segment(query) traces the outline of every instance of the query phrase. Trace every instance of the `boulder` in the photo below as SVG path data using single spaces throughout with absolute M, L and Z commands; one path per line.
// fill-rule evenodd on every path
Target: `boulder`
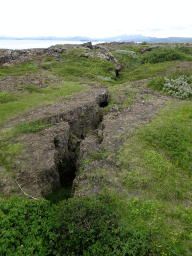
M 47 55 L 54 57 L 60 58 L 62 53 L 66 51 L 66 48 L 61 48 L 54 46 L 52 46 L 46 49 L 45 48 L 45 52 L 47 53 Z
M 86 47 L 91 49 L 92 51 L 93 49 L 93 47 L 91 42 L 87 42 L 87 43 L 82 44 L 82 47 Z
M 154 46 L 152 47 L 146 48 L 140 52 L 143 53 L 147 51 L 151 51 L 156 48 L 160 48 L 162 46 Z

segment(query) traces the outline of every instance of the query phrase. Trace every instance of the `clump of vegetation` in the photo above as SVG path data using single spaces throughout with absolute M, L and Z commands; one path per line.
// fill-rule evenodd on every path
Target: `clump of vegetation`
M 126 227 L 125 223 L 119 221 L 121 213 L 116 206 L 115 200 L 110 196 L 106 194 L 102 194 L 97 198 L 92 197 L 76 198 L 61 202 L 58 206 L 58 213 L 55 221 L 57 230 L 60 235 L 57 244 L 58 249 L 61 255 L 114 255 L 146 255 L 149 251 L 150 247 L 148 242 L 149 234 L 140 232 L 135 229 Z
M 155 78 L 148 82 L 147 86 L 152 89 L 164 92 L 176 98 L 183 99 L 191 98 L 192 94 L 192 77 L 190 77 L 186 75 L 183 75 L 175 79 L 169 79 L 166 77 L 159 77 Z
M 163 89 L 163 91 L 168 93 L 168 94 L 173 96 L 173 97 L 181 99 L 188 98 L 192 96 L 192 86 L 191 81 L 192 83 L 192 77 L 189 78 L 185 76 L 182 76 L 175 80 L 171 79 L 171 80 L 165 77 L 165 81 Z
M 154 90 L 162 91 L 164 86 L 165 80 L 165 78 L 160 76 L 161 77 L 157 77 L 153 79 L 148 82 L 147 87 L 148 87 Z
M 146 41 L 144 41 L 140 44 L 143 45 L 148 45 Z
M 57 204 L 62 201 L 65 200 L 69 200 L 67 199 L 71 198 L 72 186 L 70 185 L 71 186 L 59 187 L 54 190 L 49 194 L 45 196 L 46 200 L 50 201 L 50 205 Z
M 1 231 L 0 238 L 0 255 L 28 255 L 32 254 L 47 255 L 52 252 L 51 245 L 55 244 L 54 240 L 57 235 L 51 232 L 51 227 L 49 219 L 51 216 L 51 209 L 49 205 L 49 201 L 42 200 L 38 202 L 29 199 L 25 200 L 16 197 L 9 200 L 0 199 L 0 214 L 1 218 L 0 227 Z
M 177 49 L 172 48 L 168 47 L 161 47 L 156 49 L 155 49 L 152 51 L 144 53 L 142 59 L 141 57 L 141 62 L 142 64 L 146 63 L 150 63 L 154 64 L 156 63 L 168 61 L 183 60 L 192 60 L 192 58 L 189 56 L 181 52 Z
M 0 226 L 1 230 L 0 241 L 0 254 L 21 255 L 37 254 L 42 256 L 47 255 L 88 255 L 92 256 L 101 255 L 138 255 L 145 256 L 149 254 L 150 250 L 150 232 L 140 230 L 137 228 L 132 228 L 121 219 L 121 211 L 118 207 L 119 203 L 116 197 L 106 193 L 102 193 L 97 198 L 93 197 L 76 198 L 62 201 L 57 205 L 50 205 L 49 201 L 42 199 L 38 201 L 27 199 L 23 199 L 15 197 L 9 200 L 4 200 L 0 199 L 0 209 L 1 221 Z

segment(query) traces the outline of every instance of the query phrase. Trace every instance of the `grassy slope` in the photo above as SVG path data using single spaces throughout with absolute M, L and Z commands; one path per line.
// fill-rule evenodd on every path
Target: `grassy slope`
M 120 167 L 118 179 L 123 183 L 123 192 L 121 196 L 112 192 L 112 197 L 118 201 L 118 206 L 121 212 L 121 219 L 127 228 L 132 228 L 143 233 L 152 233 L 150 242 L 151 250 L 151 255 L 188 255 L 192 254 L 192 215 L 191 202 L 192 142 L 192 105 L 191 101 L 184 100 L 176 104 L 169 103 L 159 111 L 157 116 L 147 125 L 140 128 L 130 136 L 124 139 L 124 143 L 119 153 L 115 156 L 111 156 L 109 152 L 106 157 L 115 157 L 115 161 L 120 162 Z M 77 83 L 83 81 L 88 83 L 96 80 L 102 82 L 96 76 L 111 77 L 111 81 L 103 81 L 108 85 L 112 95 L 115 93 L 115 88 L 129 81 L 134 81 L 160 75 L 171 66 L 175 66 L 178 60 L 183 60 L 187 61 L 191 60 L 191 49 L 182 48 L 177 50 L 177 60 L 173 61 L 171 56 L 169 61 L 164 62 L 150 63 L 151 58 L 154 62 L 154 54 L 150 53 L 146 53 L 144 58 L 139 52 L 146 46 L 138 47 L 126 47 L 125 50 L 136 51 L 137 58 L 133 59 L 122 54 L 114 53 L 115 57 L 124 64 L 125 68 L 121 73 L 119 77 L 115 79 L 114 72 L 115 68 L 113 64 L 105 61 L 93 60 L 77 57 L 78 53 L 63 54 L 63 62 L 57 62 L 52 58 L 48 57 L 43 60 L 42 65 L 52 72 L 63 76 L 64 81 L 68 81 L 56 89 L 48 87 L 42 91 L 29 93 L 27 91 L 20 96 L 11 94 L 6 96 L 2 94 L 2 101 L 6 98 L 6 102 L 1 102 L 0 109 L 0 123 L 3 124 L 9 120 L 13 116 L 20 114 L 34 106 L 52 103 L 57 101 L 58 95 L 62 97 L 69 93 L 81 91 L 82 87 Z M 6 162 L 8 156 L 14 156 L 22 149 L 22 145 L 12 145 L 7 143 L 8 139 L 22 131 L 16 127 L 10 131 L 4 132 L 1 136 L 1 145 L 5 145 L 4 150 L 0 150 L 1 163 L 9 167 L 9 163 Z M 24 72 L 36 72 L 37 68 L 31 64 L 26 69 L 22 67 L 21 73 L 13 73 L 16 71 L 8 71 L 7 68 L 0 68 L 0 72 L 1 76 L 18 74 L 23 76 Z M 23 132 L 28 132 L 32 130 L 38 130 L 42 123 L 36 123 L 28 124 L 23 128 Z M 148 85 L 154 89 L 163 89 L 159 84 L 152 82 Z M 103 175 L 107 175 L 107 170 L 103 169 Z M 116 102 L 112 100 L 109 107 Z M 192 76 L 192 70 L 187 74 Z M 129 104 L 133 98 L 128 98 Z M 180 71 L 179 75 L 183 74 L 184 71 Z M 158 51 L 156 57 L 158 60 Z M 113 180 L 112 174 L 110 175 Z

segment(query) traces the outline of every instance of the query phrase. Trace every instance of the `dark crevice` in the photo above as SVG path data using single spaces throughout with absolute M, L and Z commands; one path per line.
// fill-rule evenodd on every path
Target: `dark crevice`
M 71 197 L 71 193 L 73 182 L 75 178 L 78 171 L 77 161 L 79 156 L 80 148 L 80 142 L 85 139 L 86 135 L 86 134 L 89 130 L 87 126 L 82 127 L 82 129 L 81 134 L 76 134 L 76 132 L 75 127 L 74 127 L 69 123 L 71 130 L 70 128 L 71 131 L 69 135 L 68 146 L 68 151 L 64 157 L 65 158 L 57 160 L 57 167 L 59 175 L 60 183 L 60 187 L 56 189 L 50 194 L 46 198 L 52 202 L 50 203 L 57 203 L 62 200 L 67 199 Z M 101 110 L 100 115 L 100 117 L 97 124 L 94 124 L 92 127 L 93 130 L 97 130 L 103 120 L 103 115 Z M 54 144 L 56 149 L 59 150 L 60 146 L 60 142 L 56 135 L 54 138 Z M 109 102 L 107 100 L 99 103 L 99 108 L 103 108 L 108 106 Z M 99 143 L 101 143 L 103 138 L 99 138 Z M 84 132 L 83 131 L 83 130 L 88 130 Z
M 116 77 L 119 77 L 119 70 L 114 71 L 116 72 Z
M 59 161 L 58 168 L 58 170 L 60 178 L 60 186 L 63 187 L 71 187 L 73 183 L 73 179 L 74 181 L 76 174 L 75 176 L 76 170 L 76 161 L 77 161 L 76 157 L 72 154 L 72 156 L 67 157 L 69 158 L 64 158 L 64 159 Z
M 59 139 L 56 137 L 54 137 L 54 144 L 56 148 L 59 147 Z
M 106 101 L 102 102 L 98 105 L 102 108 L 107 107 L 108 106 L 108 102 Z

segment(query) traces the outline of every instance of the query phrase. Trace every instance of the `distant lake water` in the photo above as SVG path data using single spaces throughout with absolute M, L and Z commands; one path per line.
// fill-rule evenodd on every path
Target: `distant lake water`
M 0 49 L 16 49 L 23 50 L 21 49 L 39 48 L 47 48 L 54 45 L 59 44 L 82 44 L 87 42 L 89 41 L 71 41 L 53 40 L 1 40 L 0 38 Z M 95 42 L 92 42 L 93 45 L 101 43 L 104 43 L 104 41 L 99 41 Z

